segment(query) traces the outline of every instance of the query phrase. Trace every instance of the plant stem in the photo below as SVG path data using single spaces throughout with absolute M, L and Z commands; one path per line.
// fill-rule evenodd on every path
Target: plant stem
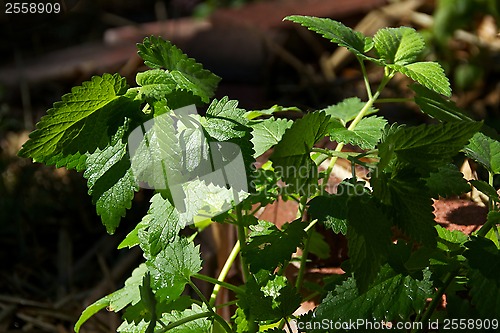
M 435 310 L 442 296 L 456 275 L 456 273 L 452 273 L 448 272 L 445 277 L 443 284 L 437 291 L 431 302 L 425 311 L 421 319 L 417 321 L 424 323 L 422 324 L 427 323 Z M 419 333 L 427 330 L 423 327 L 419 329 L 412 330 L 412 333 Z
M 307 230 L 307 238 L 306 238 L 301 258 L 300 262 L 300 266 L 295 285 L 297 291 L 301 291 L 300 290 L 302 286 L 306 269 L 306 264 L 309 251 L 309 249 L 310 241 L 313 230 L 312 228 L 311 228 Z
M 399 103 L 412 102 L 415 100 L 412 98 L 381 98 L 377 100 L 376 103 Z
M 190 280 L 189 279 L 188 283 L 195 292 L 200 298 L 203 302 L 207 306 L 208 310 L 216 321 L 218 321 L 221 326 L 223 327 L 226 332 L 230 333 L 232 332 L 231 328 L 227 322 L 219 315 L 215 312 L 210 304 L 203 294 L 195 284 Z
M 240 251 L 240 243 L 241 242 L 237 241 L 232 250 L 219 274 L 218 278 L 214 279 L 210 277 L 202 276 L 204 280 L 215 284 L 213 291 L 210 298 L 210 302 L 211 306 L 214 306 L 219 291 L 221 286 L 233 291 L 237 293 L 244 293 L 243 289 L 240 288 L 228 283 L 222 281 L 226 280 L 225 279 L 229 271 L 237 257 Z M 198 274 L 194 276 L 197 277 Z
M 355 119 L 351 123 L 347 129 L 351 131 L 355 129 L 355 128 L 362 119 L 373 105 L 379 96 L 381 92 L 386 85 L 394 75 L 393 73 L 385 75 L 377 90 L 374 95 L 370 98 L 359 112 Z M 336 155 L 331 160 L 329 165 L 326 171 L 323 181 L 323 186 L 326 186 L 330 175 L 336 162 L 338 158 Z M 342 148 L 343 148 L 345 143 L 339 142 L 334 152 L 341 152 Z
M 240 248 L 242 244 L 246 244 L 246 229 L 244 225 L 243 224 L 243 219 L 242 210 L 240 205 L 238 205 L 234 208 L 236 209 L 238 233 L 238 241 Z M 245 284 L 248 279 L 250 273 L 249 272 L 248 267 L 244 258 L 240 252 L 240 260 L 243 277 L 243 281 Z
M 364 63 L 364 60 L 358 57 L 357 56 L 358 61 L 359 61 L 363 77 L 367 94 L 368 98 L 371 99 L 372 99 L 372 94 L 370 84 Z
M 212 277 L 201 274 L 195 274 L 191 277 L 193 277 L 197 279 L 211 283 L 217 286 L 223 287 L 236 293 L 243 293 L 244 291 L 243 289 L 239 287 L 229 283 L 222 281 L 226 277 L 228 269 L 223 275 L 224 267 L 219 276 L 218 279 L 212 278 Z M 214 298 L 214 293 L 212 293 L 211 300 L 213 296 Z M 228 266 L 231 267 L 231 265 Z M 218 290 L 220 289 L 219 287 Z
M 495 226 L 496 221 L 497 220 L 492 218 L 492 219 L 487 220 L 487 222 L 477 231 L 477 235 L 483 237 L 485 237 L 488 232 Z M 488 205 L 489 211 L 491 211 L 495 209 L 495 204 L 490 198 L 488 201 Z M 489 172 L 489 185 L 493 187 L 493 173 Z

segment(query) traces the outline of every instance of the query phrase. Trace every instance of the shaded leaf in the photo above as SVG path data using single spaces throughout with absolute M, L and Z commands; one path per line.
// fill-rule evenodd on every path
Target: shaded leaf
M 420 313 L 423 309 L 427 298 L 432 296 L 434 292 L 430 278 L 430 271 L 426 270 L 424 273 L 424 279 L 420 280 L 416 280 L 411 277 L 396 273 L 386 266 L 384 266 L 376 280 L 367 292 L 363 293 L 359 293 L 353 278 L 350 278 L 328 295 L 316 309 L 313 321 L 320 321 L 324 319 L 330 320 L 334 322 L 340 321 L 345 322 L 351 320 L 366 319 L 370 320 L 401 321 L 409 321 L 411 315 Z
M 446 197 L 452 195 L 457 195 L 468 192 L 471 190 L 470 186 L 462 174 L 455 165 L 451 164 L 447 164 L 438 168 L 438 170 L 431 172 L 429 176 L 425 180 L 426 184 L 429 189 L 431 196 L 436 199 L 440 197 Z
M 489 137 L 482 133 L 476 133 L 471 139 L 469 144 L 465 147 L 464 151 L 466 155 L 482 165 L 489 171 L 495 174 L 500 173 L 500 142 Z
M 274 170 L 289 186 L 291 191 L 302 194 L 311 193 L 311 187 L 317 186 L 318 175 L 317 168 L 310 156 L 310 152 L 315 143 L 324 137 L 328 129 L 330 117 L 323 112 L 314 112 L 307 115 L 293 123 L 292 127 L 287 130 L 283 136 L 281 141 L 276 145 L 273 153 L 270 158 L 273 163 Z

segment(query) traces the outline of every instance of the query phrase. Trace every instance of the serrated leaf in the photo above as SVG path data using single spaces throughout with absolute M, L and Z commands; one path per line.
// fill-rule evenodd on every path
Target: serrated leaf
M 491 240 L 480 237 L 472 237 L 471 241 L 468 242 L 464 245 L 469 249 L 463 254 L 468 260 L 469 266 L 473 269 L 477 269 L 485 278 L 492 279 L 500 288 L 500 251 L 497 247 Z
M 347 231 L 348 247 L 348 252 L 352 270 L 358 287 L 360 292 L 364 292 L 375 279 L 380 268 L 384 264 L 387 257 L 392 234 L 390 229 L 391 225 L 388 218 L 374 199 L 368 193 L 361 196 L 351 196 L 348 202 L 348 209 L 347 213 L 348 223 Z
M 399 27 L 397 28 L 387 28 L 381 29 L 373 36 L 374 46 L 381 59 L 383 59 L 386 64 L 395 64 L 404 65 L 415 62 L 425 46 L 424 38 L 412 28 L 406 27 Z
M 498 314 L 500 313 L 500 287 L 498 284 L 497 280 L 485 277 L 479 270 L 471 269 L 468 275 L 470 288 L 471 302 L 480 315 L 484 318 L 498 318 Z
M 444 99 L 441 95 L 423 86 L 417 84 L 413 84 L 409 86 L 416 93 L 415 102 L 421 109 L 425 113 L 434 118 L 444 122 L 469 121 L 473 122 L 473 120 L 464 113 L 461 109 L 457 107 L 455 103 L 449 100 Z
M 152 256 L 156 256 L 161 251 L 171 242 L 175 240 L 179 232 L 184 225 L 182 225 L 177 211 L 174 206 L 172 206 L 170 202 L 162 197 L 161 194 L 157 193 L 151 198 L 151 205 L 147 215 L 143 217 L 142 223 L 148 226 L 147 232 L 148 232 L 149 247 L 149 252 Z
M 172 78 L 181 89 L 189 91 L 201 98 L 203 102 L 208 102 L 213 95 L 220 79 L 219 77 L 207 70 L 203 69 L 203 66 L 187 56 L 179 49 L 171 43 L 160 38 L 151 36 L 152 37 L 145 38 L 142 44 L 138 44 L 138 53 L 148 67 L 155 69 L 163 68 L 169 71 Z
M 478 122 L 474 123 L 466 122 L 449 123 L 430 125 L 423 125 L 412 127 L 391 127 L 379 145 L 379 154 L 380 158 L 379 169 L 383 169 L 389 164 L 392 159 L 396 159 L 400 162 L 416 167 L 427 168 L 440 166 L 444 162 L 450 162 L 451 158 L 457 154 L 465 145 L 474 134 L 481 128 L 482 124 Z
M 138 182 L 146 183 L 148 187 L 158 190 L 168 190 L 170 197 L 176 195 L 182 198 L 182 193 L 172 193 L 174 186 L 182 183 L 186 179 L 183 175 L 184 169 L 182 164 L 183 151 L 178 136 L 178 130 L 174 123 L 174 117 L 178 116 L 180 118 L 184 117 L 184 113 L 179 109 L 177 114 L 165 113 L 150 120 L 142 124 L 133 130 L 128 139 L 130 148 L 131 164 L 134 174 Z M 166 107 L 163 101 L 153 103 L 154 108 L 164 108 Z
M 273 117 L 257 123 L 251 125 L 252 129 L 252 139 L 251 139 L 255 153 L 254 152 L 254 157 L 258 157 L 264 153 L 273 146 L 280 142 L 281 139 L 286 130 L 291 127 L 293 123 L 291 120 L 283 119 L 274 119 Z
M 462 245 L 468 240 L 468 236 L 462 232 L 457 230 L 449 230 L 439 225 L 434 225 L 438 233 L 438 248 L 448 252 L 458 251 L 462 249 Z
M 334 322 L 347 322 L 351 320 L 355 321 L 359 319 L 393 321 L 409 321 L 411 315 L 420 313 L 423 309 L 427 298 L 432 296 L 434 292 L 430 278 L 430 271 L 424 271 L 424 279 L 420 281 L 408 276 L 397 274 L 393 271 L 388 266 L 384 266 L 376 280 L 368 291 L 364 293 L 358 293 L 354 279 L 350 278 L 341 285 L 336 288 L 334 292 L 330 292 L 320 305 L 315 310 L 314 322 L 320 322 L 325 319 Z
M 446 197 L 452 195 L 457 195 L 469 192 L 471 189 L 467 181 L 465 180 L 463 175 L 454 164 L 447 164 L 438 168 L 438 170 L 430 173 L 429 177 L 425 179 L 426 184 L 429 189 L 431 196 L 436 199 L 440 197 Z
M 331 140 L 356 145 L 363 149 L 373 149 L 376 145 L 382 136 L 382 131 L 387 123 L 385 119 L 381 117 L 374 117 L 363 118 L 353 130 L 349 130 L 343 126 L 332 122 L 332 126 L 330 128 L 329 133 Z
M 435 223 L 433 213 L 432 200 L 426 189 L 424 182 L 417 178 L 389 179 L 388 188 L 390 193 L 393 210 L 393 219 L 402 231 L 413 239 L 425 245 L 431 246 L 435 246 L 436 242 L 437 233 L 434 227 Z
M 253 171 L 252 166 L 255 161 L 254 156 L 254 150 L 251 142 L 252 138 L 252 129 L 248 126 L 248 122 L 244 116 L 246 112 L 244 109 L 238 108 L 238 101 L 229 100 L 227 96 L 219 100 L 215 99 L 212 102 L 206 112 L 206 120 L 203 124 L 203 128 L 209 136 L 209 142 L 226 142 L 236 145 L 241 151 L 246 174 L 249 175 Z M 241 180 L 241 170 L 236 170 L 240 181 L 239 183 L 243 183 Z M 234 182 L 235 186 L 239 182 Z
M 214 320 L 204 317 L 193 320 L 187 321 L 187 322 L 175 327 L 168 330 L 168 332 L 177 333 L 212 333 L 212 321 Z M 162 317 L 166 322 L 175 323 L 180 321 L 186 318 L 207 312 L 206 306 L 200 307 L 199 305 L 193 304 L 191 309 L 187 309 L 183 311 L 177 311 L 175 310 L 170 313 L 164 314 Z
M 142 87 L 139 90 L 139 94 L 143 96 L 143 98 L 150 99 L 159 100 L 166 97 L 168 95 L 176 88 L 176 82 L 172 79 L 171 74 L 164 70 L 154 69 L 143 72 L 137 74 L 136 78 L 137 84 Z
M 471 139 L 469 144 L 465 147 L 464 151 L 467 156 L 473 159 L 481 164 L 489 171 L 495 174 L 500 173 L 500 142 L 491 138 L 487 136 L 482 133 L 476 133 Z
M 445 74 L 443 69 L 439 63 L 433 62 L 418 62 L 410 64 L 402 65 L 397 64 L 387 65 L 387 66 L 407 76 L 427 88 L 440 94 L 447 96 L 451 96 L 451 90 L 449 81 Z
M 328 129 L 330 117 L 323 112 L 316 112 L 308 114 L 302 118 L 294 122 L 291 128 L 286 131 L 281 140 L 275 147 L 274 151 L 270 158 L 273 163 L 274 170 L 289 186 L 291 191 L 302 194 L 311 193 L 311 187 L 317 186 L 318 174 L 317 167 L 310 156 L 310 152 L 315 143 L 324 137 Z
M 277 229 L 274 225 L 269 227 L 270 232 L 264 235 L 262 234 L 251 237 L 249 243 L 242 248 L 242 252 L 250 267 L 250 271 L 255 273 L 262 269 L 272 271 L 279 265 L 284 263 L 290 259 L 292 254 L 296 252 L 297 248 L 300 247 L 306 235 L 304 231 L 305 225 L 299 219 L 291 223 L 284 224 L 281 230 Z
M 367 58 L 364 53 L 369 51 L 373 44 L 372 39 L 364 36 L 361 32 L 355 31 L 341 23 L 330 19 L 306 16 L 293 15 L 285 18 L 285 19 L 302 25 L 310 30 L 314 31 L 333 42 L 341 46 L 345 47 L 356 55 Z
M 138 191 L 138 185 L 134 176 L 127 153 L 127 145 L 121 141 L 126 129 L 125 125 L 116 134 L 112 140 L 111 145 L 103 150 L 98 149 L 87 157 L 86 162 L 86 169 L 84 176 L 87 180 L 89 191 L 93 202 L 96 206 L 96 210 L 107 230 L 110 234 L 114 233 L 121 219 L 125 214 L 126 210 L 130 208 L 135 192 Z
M 308 213 L 310 214 L 313 219 L 318 219 L 318 221 L 323 223 L 326 227 L 332 230 L 336 233 L 341 233 L 345 235 L 347 231 L 347 202 L 349 198 L 346 191 L 341 190 L 339 195 L 334 195 L 318 196 L 312 199 L 309 203 Z M 338 187 L 342 187 L 341 183 Z
M 348 122 L 354 120 L 366 103 L 362 101 L 357 97 L 345 98 L 342 102 L 328 107 L 322 110 L 328 115 L 334 118 L 338 119 L 342 121 L 344 125 Z M 369 115 L 377 112 L 378 110 L 372 107 L 371 106 L 365 115 Z
M 251 275 L 245 285 L 245 294 L 238 294 L 238 304 L 239 308 L 243 309 L 246 318 L 251 318 L 254 320 L 276 320 L 281 317 L 273 310 L 273 297 L 265 295 L 255 278 L 255 275 Z
M 484 181 L 480 180 L 470 180 L 469 183 L 484 194 L 490 199 L 495 202 L 499 202 L 500 200 L 499 196 L 495 188 L 489 184 Z
M 64 95 L 61 101 L 54 103 L 54 105 L 40 121 L 37 125 L 37 129 L 30 134 L 30 139 L 25 143 L 20 151 L 19 156 L 32 158 L 36 162 L 64 165 L 74 163 L 78 164 L 82 154 L 95 152 L 96 148 L 104 148 L 110 139 L 106 134 L 111 123 L 122 123 L 126 113 L 123 109 L 137 106 L 131 99 L 123 96 L 127 90 L 126 80 L 118 75 L 105 74 L 101 77 L 95 76 L 89 81 L 85 82 L 80 86 L 73 88 L 71 93 Z
M 76 323 L 74 329 L 78 333 L 81 327 L 89 318 L 102 309 L 106 308 L 111 311 L 117 312 L 121 310 L 126 306 L 130 304 L 135 304 L 140 301 L 141 297 L 139 288 L 147 271 L 147 268 L 145 264 L 141 264 L 132 272 L 132 276 L 125 281 L 125 286 L 111 294 L 97 301 L 85 309 Z
M 151 274 L 152 282 L 152 287 L 156 290 L 156 294 L 160 301 L 171 301 L 177 299 L 182 293 L 191 276 L 201 270 L 201 261 L 199 247 L 190 242 L 184 238 L 177 238 L 177 240 L 167 244 L 163 250 L 155 257 L 148 258 L 146 264 Z

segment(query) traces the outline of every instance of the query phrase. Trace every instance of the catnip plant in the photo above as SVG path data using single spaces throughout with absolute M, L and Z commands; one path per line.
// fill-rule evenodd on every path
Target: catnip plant
M 130 87 L 118 73 L 97 76 L 75 88 L 49 109 L 18 154 L 41 163 L 82 171 L 88 183 L 88 192 L 108 233 L 114 233 L 140 187 L 155 188 L 148 212 L 120 244 L 119 248 L 141 247 L 145 260 L 134 270 L 122 288 L 86 307 L 75 326 L 76 333 L 99 310 L 122 312 L 123 320 L 118 332 L 321 332 L 346 331 L 346 327 L 334 323 L 357 322 L 350 330 L 369 331 L 365 324 L 371 321 L 393 326 L 399 323 L 419 324 L 400 331 L 425 332 L 432 325 L 461 325 L 469 329 L 498 329 L 500 302 L 499 198 L 492 182 L 500 170 L 500 145 L 496 131 L 473 119 L 449 100 L 452 89 L 442 67 L 438 63 L 418 60 L 426 44 L 420 34 L 410 27 L 382 28 L 371 38 L 331 19 L 292 15 L 285 19 L 295 22 L 350 50 L 359 63 L 368 96 L 366 102 L 354 96 L 324 109 L 306 113 L 294 121 L 279 117 L 279 111 L 291 109 L 277 106 L 264 110 L 244 110 L 230 98 L 212 99 L 220 79 L 166 40 L 150 36 L 137 46 L 139 55 L 150 69 L 136 75 L 137 87 Z M 490 198 L 487 222 L 471 236 L 446 229 L 434 222 L 433 199 L 467 193 L 474 187 Z M 388 83 L 398 72 L 412 80 L 413 101 L 434 123 L 414 126 L 387 123 L 374 106 Z M 203 264 L 195 237 L 215 223 L 233 224 L 239 237 L 218 276 L 200 275 Z M 306 279 L 308 256 L 319 252 L 324 241 L 317 231 L 318 225 L 347 236 L 349 259 L 342 263 L 343 275 L 326 276 L 320 281 Z M 281 198 L 297 201 L 299 207 L 296 219 L 279 227 L 255 216 L 255 212 Z M 338 159 L 347 159 L 353 166 L 352 177 L 342 180 L 334 194 L 326 192 L 327 182 Z M 466 180 L 453 161 L 459 158 L 470 158 L 487 171 L 489 180 Z M 237 286 L 225 281 L 231 267 L 238 262 L 243 283 Z M 369 82 L 366 64 L 378 65 L 383 75 L 380 82 Z M 232 292 L 235 299 L 225 304 L 215 303 L 222 287 Z M 315 310 L 302 315 L 295 314 L 303 301 L 316 300 Z M 368 184 L 357 177 L 356 165 L 369 169 L 371 176 Z M 272 148 L 269 160 L 258 169 L 254 167 L 255 159 Z M 315 145 L 325 137 L 338 143 L 335 149 L 320 148 Z M 209 106 L 204 116 L 185 109 L 188 105 Z M 211 295 L 203 295 L 198 283 L 214 285 Z M 226 321 L 217 310 L 229 306 L 233 317 Z M 299 267 L 295 275 L 285 274 L 291 264 Z M 180 233 L 183 228 L 193 228 L 194 234 L 188 237 Z M 347 144 L 360 148 L 355 153 L 342 150 Z M 444 294 L 447 300 L 446 308 L 438 308 Z M 450 318 L 466 318 L 465 322 L 449 322 Z

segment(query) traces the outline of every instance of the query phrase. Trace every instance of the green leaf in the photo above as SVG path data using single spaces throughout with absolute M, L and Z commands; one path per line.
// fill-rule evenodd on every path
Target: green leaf
M 125 238 L 118 246 L 117 249 L 121 249 L 127 247 L 127 248 L 131 248 L 135 246 L 140 244 L 139 234 L 139 230 L 140 230 L 147 227 L 147 223 L 145 223 L 143 218 L 143 221 L 139 222 L 136 226 Z
M 182 118 L 187 117 L 180 111 L 175 116 L 173 113 L 163 114 L 152 119 L 136 128 L 129 136 L 131 160 L 131 165 L 135 176 L 138 181 L 147 183 L 150 187 L 159 190 L 167 190 L 170 197 L 174 194 L 182 198 L 182 193 L 172 193 L 174 186 L 183 183 L 185 179 L 183 175 L 184 169 L 182 163 L 183 154 L 182 147 L 179 142 L 178 131 L 174 124 L 174 117 Z M 153 103 L 154 108 L 167 108 L 163 101 Z
M 101 77 L 95 76 L 89 81 L 85 82 L 80 86 L 73 88 L 71 93 L 64 95 L 61 101 L 54 103 L 54 105 L 41 120 L 37 125 L 37 129 L 30 134 L 30 138 L 23 146 L 19 153 L 20 157 L 31 157 L 34 161 L 61 166 L 68 164 L 73 165 L 81 170 L 81 163 L 82 155 L 88 152 L 92 153 L 98 148 L 104 148 L 109 140 L 107 133 L 109 127 L 117 123 L 122 123 L 128 107 L 134 107 L 138 106 L 129 98 L 123 96 L 127 90 L 126 80 L 117 74 L 113 75 L 105 74 Z
M 364 292 L 375 279 L 380 268 L 384 264 L 387 257 L 392 234 L 390 229 L 391 225 L 385 214 L 381 209 L 379 204 L 367 193 L 362 196 L 351 196 L 348 202 L 348 212 L 347 210 L 348 223 L 347 234 L 350 263 L 358 287 L 360 292 Z
M 246 259 L 250 267 L 250 271 L 256 273 L 261 269 L 268 270 L 273 270 L 279 265 L 291 259 L 292 254 L 296 252 L 297 248 L 301 246 L 306 235 L 304 231 L 305 224 L 298 220 L 291 223 L 283 224 L 281 231 L 273 225 L 269 227 L 265 235 L 261 233 L 250 237 L 250 241 L 242 248 L 242 252 Z
M 500 142 L 491 138 L 487 136 L 482 133 L 476 133 L 471 139 L 469 144 L 465 147 L 464 151 L 466 155 L 482 165 L 490 172 L 496 174 L 500 173 Z
M 339 185 L 337 192 L 340 194 L 319 196 L 312 199 L 309 203 L 308 213 L 311 215 L 312 219 L 318 219 L 318 221 L 323 223 L 327 228 L 333 230 L 336 234 L 341 233 L 345 235 L 347 231 L 347 202 L 349 198 L 348 192 L 349 188 L 347 187 L 350 185 L 343 182 Z
M 136 78 L 137 84 L 142 87 L 139 90 L 139 94 L 145 98 L 150 99 L 159 100 L 168 96 L 176 87 L 176 82 L 172 79 L 171 74 L 166 71 L 158 69 L 154 69 L 143 72 L 137 74 Z
M 215 90 L 220 80 L 219 77 L 207 70 L 203 69 L 202 65 L 198 63 L 193 59 L 188 57 L 179 49 L 169 42 L 157 37 L 152 36 L 144 39 L 143 43 L 137 45 L 140 57 L 142 58 L 147 66 L 154 69 L 163 68 L 170 72 L 171 77 L 177 84 L 179 88 L 189 91 L 201 98 L 203 102 L 208 102 L 210 98 L 214 95 Z
M 500 312 L 500 251 L 492 241 L 481 237 L 474 237 L 464 245 L 469 249 L 463 254 L 468 260 L 470 268 L 469 275 L 469 283 L 471 287 L 472 304 L 475 305 L 479 313 L 486 318 L 492 318 L 497 317 Z
M 350 121 L 354 120 L 366 103 L 362 101 L 357 97 L 345 98 L 342 102 L 328 107 L 322 110 L 328 115 L 334 118 L 338 119 L 342 121 L 344 125 Z M 371 106 L 365 115 L 376 113 L 378 110 L 372 107 Z
M 463 244 L 468 240 L 468 236 L 463 233 L 463 232 L 456 230 L 451 231 L 439 225 L 434 225 L 438 233 L 438 248 L 448 252 L 463 251 Z
M 184 238 L 177 238 L 177 240 L 166 245 L 164 249 L 155 257 L 149 257 L 146 263 L 151 274 L 152 280 L 152 285 L 160 302 L 167 301 L 172 301 L 178 298 L 182 293 L 191 276 L 201 270 L 201 261 L 199 247 L 190 242 Z
M 212 333 L 212 323 L 213 319 L 211 319 L 204 317 L 206 318 L 200 318 L 193 320 L 188 321 L 176 327 L 170 329 L 168 332 L 177 333 Z M 187 309 L 183 311 L 177 311 L 175 310 L 170 313 L 162 315 L 162 317 L 166 322 L 175 323 L 180 321 L 186 318 L 195 316 L 207 312 L 206 306 L 200 307 L 199 305 L 193 304 L 191 309 Z
M 354 130 L 349 130 L 339 124 L 332 123 L 329 133 L 331 140 L 356 145 L 363 149 L 373 149 L 376 145 L 382 136 L 382 131 L 387 123 L 385 119 L 381 117 L 374 117 L 363 118 L 355 128 Z
M 364 36 L 361 32 L 355 31 L 341 23 L 330 19 L 306 16 L 293 15 L 285 18 L 285 19 L 302 25 L 310 30 L 314 31 L 338 45 L 346 48 L 357 56 L 368 58 L 363 54 L 369 51 L 373 45 L 372 39 Z
M 258 117 L 265 116 L 269 116 L 279 112 L 301 112 L 300 108 L 294 107 L 285 107 L 277 105 L 275 105 L 268 109 L 259 110 L 255 110 L 249 111 L 245 113 L 245 118 L 249 120 L 252 120 Z
M 430 173 L 429 177 L 425 179 L 427 187 L 429 188 L 431 196 L 436 199 L 440 197 L 446 197 L 452 195 L 457 195 L 469 192 L 471 190 L 470 186 L 466 180 L 465 180 L 463 175 L 454 164 L 447 164 L 438 168 L 438 170 Z
M 265 294 L 255 277 L 255 275 L 251 275 L 245 285 L 245 294 L 238 294 L 238 307 L 244 310 L 245 318 L 251 318 L 254 320 L 260 320 L 265 321 L 270 320 L 277 321 L 281 316 L 275 312 L 273 308 L 273 297 Z M 239 327 L 242 331 L 244 327 L 249 325 L 248 320 L 246 324 L 242 321 Z
M 320 322 L 325 319 L 334 322 L 346 322 L 350 320 L 355 321 L 359 319 L 393 321 L 391 320 L 404 321 L 409 321 L 411 315 L 420 313 L 423 309 L 427 298 L 432 296 L 434 291 L 430 277 L 430 271 L 424 271 L 424 279 L 420 280 L 416 280 L 410 276 L 405 276 L 401 274 L 397 274 L 393 271 L 388 266 L 384 266 L 376 280 L 368 291 L 364 293 L 359 293 L 354 279 L 350 278 L 341 285 L 336 288 L 334 292 L 330 292 L 320 305 L 316 308 L 315 312 L 314 321 Z
M 132 276 L 125 281 L 125 286 L 111 294 L 97 301 L 85 309 L 76 323 L 74 329 L 78 333 L 81 327 L 89 318 L 102 309 L 106 308 L 110 311 L 118 312 L 130 304 L 133 305 L 140 301 L 141 297 L 139 288 L 143 282 L 143 278 L 147 272 L 147 268 L 145 264 L 141 264 L 132 272 Z
M 293 122 L 291 120 L 283 119 L 274 119 L 272 116 L 271 118 L 264 120 L 251 125 L 252 129 L 252 141 L 255 152 L 253 157 L 258 157 L 264 153 L 270 148 L 280 142 L 285 131 L 292 126 Z
M 387 28 L 381 29 L 373 36 L 374 46 L 381 59 L 383 59 L 386 64 L 394 64 L 405 65 L 415 62 L 425 46 L 424 38 L 412 28 L 406 27 L 400 27 L 398 28 Z
M 388 188 L 391 198 L 393 219 L 404 233 L 422 244 L 434 247 L 436 243 L 437 232 L 434 227 L 435 223 L 434 219 L 432 201 L 423 181 L 417 178 L 407 177 L 409 178 L 393 179 L 388 180 Z
M 398 161 L 412 166 L 416 168 L 440 167 L 444 162 L 448 163 L 465 145 L 469 140 L 481 127 L 483 123 L 458 122 L 450 123 L 430 125 L 423 125 L 412 127 L 392 127 L 384 137 L 379 145 L 379 155 L 381 159 L 379 163 L 379 169 L 384 169 L 394 158 Z
M 489 184 L 484 181 L 478 180 L 470 180 L 469 183 L 484 194 L 488 196 L 488 198 L 495 202 L 499 202 L 500 200 L 499 196 L 495 188 Z
M 88 187 L 98 214 L 109 233 L 114 233 L 122 217 L 131 206 L 135 191 L 138 191 L 138 185 L 131 168 L 130 161 L 127 154 L 127 145 L 121 141 L 126 132 L 127 126 L 122 126 L 112 139 L 111 145 L 103 150 L 98 149 L 87 157 L 86 162 L 87 167 L 84 176 L 87 180 Z
M 151 205 L 147 215 L 143 217 L 142 223 L 148 226 L 147 229 L 149 245 L 149 252 L 152 256 L 156 256 L 161 251 L 170 243 L 174 241 L 182 227 L 177 210 L 172 206 L 170 202 L 162 197 L 161 194 L 157 193 L 151 198 Z
M 248 122 L 244 117 L 246 110 L 238 108 L 238 101 L 229 100 L 227 96 L 219 100 L 215 99 L 212 102 L 206 112 L 206 121 L 202 124 L 204 129 L 209 136 L 209 142 L 226 142 L 233 143 L 241 149 L 244 164 L 247 176 L 253 171 L 252 166 L 255 161 L 254 156 L 254 149 L 252 143 L 252 129 L 248 126 Z
M 449 81 L 445 74 L 443 69 L 439 63 L 433 62 L 417 62 L 412 64 L 402 65 L 397 64 L 387 65 L 387 66 L 403 74 L 429 89 L 445 96 L 451 96 L 451 90 Z
M 310 152 L 315 143 L 324 137 L 328 129 L 330 117 L 323 112 L 316 112 L 308 114 L 293 123 L 292 127 L 287 130 L 283 136 L 281 141 L 276 145 L 273 153 L 270 159 L 273 163 L 274 170 L 289 186 L 291 191 L 302 194 L 310 193 L 311 187 L 317 186 L 318 174 L 317 168 L 310 156 Z
M 415 100 L 416 104 L 420 107 L 423 112 L 434 118 L 444 122 L 470 121 L 473 122 L 473 120 L 465 114 L 461 109 L 457 107 L 455 103 L 449 100 L 444 99 L 441 95 L 418 84 L 413 84 L 409 87 L 416 92 Z

